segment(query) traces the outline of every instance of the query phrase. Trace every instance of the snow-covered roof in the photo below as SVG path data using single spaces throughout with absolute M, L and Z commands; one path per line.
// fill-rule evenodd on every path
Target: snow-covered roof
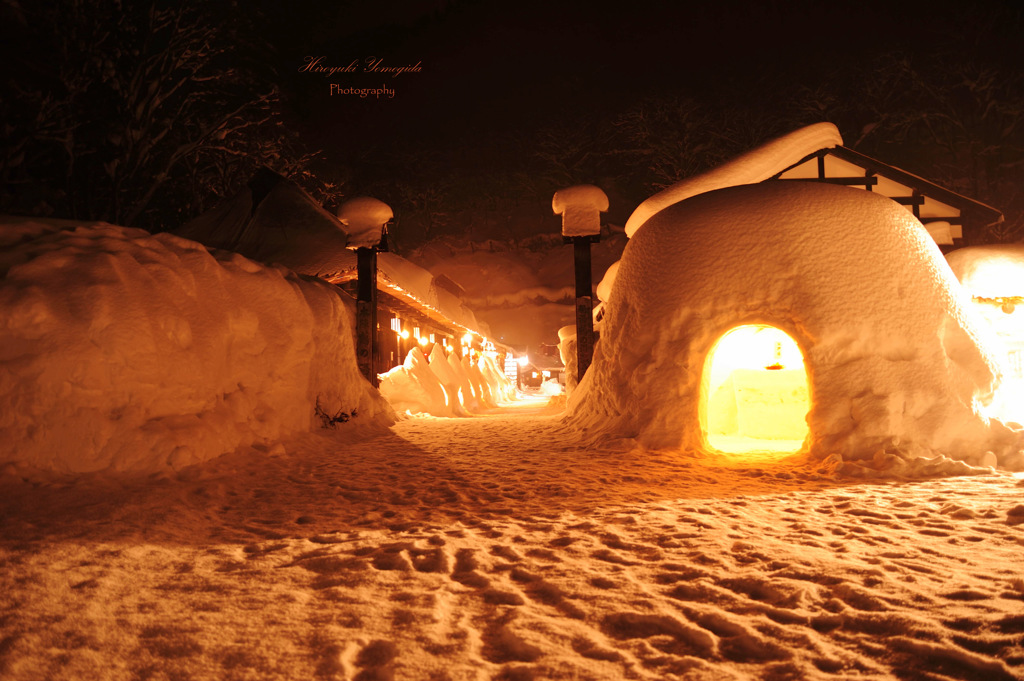
M 1002 213 L 995 208 L 942 187 L 917 175 L 887 164 L 841 145 L 819 149 L 772 177 L 783 180 L 817 180 L 862 188 L 887 197 L 904 206 L 927 227 L 934 240 L 941 245 L 952 245 L 964 237 L 963 228 L 973 229 L 1000 223 L 1004 219 Z
M 841 145 L 843 141 L 838 129 L 831 123 L 823 122 L 803 128 L 783 136 L 745 153 L 722 165 L 702 174 L 679 181 L 641 203 L 628 219 L 625 228 L 626 234 L 632 237 L 645 222 L 661 210 L 693 196 L 725 187 L 756 183 L 766 180 L 821 149 Z
M 280 264 L 296 272 L 339 283 L 357 278 L 357 258 L 351 247 L 354 242 L 339 219 L 322 208 L 306 192 L 289 180 L 263 168 L 245 188 L 232 198 L 182 226 L 174 233 L 211 247 L 237 252 L 260 262 Z M 437 321 L 477 333 L 488 334 L 489 330 L 477 320 L 473 312 L 456 296 L 435 285 L 431 273 L 396 254 L 384 252 L 378 255 L 378 286 Z M 391 208 L 376 199 L 362 197 L 350 200 L 341 211 L 349 222 L 365 236 L 377 231 L 373 245 L 380 241 L 380 229 L 392 216 Z

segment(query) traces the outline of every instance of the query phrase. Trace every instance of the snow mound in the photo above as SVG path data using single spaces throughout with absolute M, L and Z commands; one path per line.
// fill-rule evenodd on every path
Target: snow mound
M 63 472 L 111 470 L 153 471 L 198 463 L 247 445 L 262 446 L 289 434 L 321 425 L 316 413 L 378 425 L 392 423 L 392 411 L 356 369 L 353 341 L 353 312 L 335 287 L 274 267 L 265 267 L 236 254 L 214 251 L 179 237 L 104 224 L 39 225 L 28 219 L 0 229 L 23 235 L 0 250 L 0 305 L 5 311 L 0 330 L 0 460 Z
M 766 324 L 783 330 L 796 341 L 805 360 L 812 405 L 807 420 L 810 432 L 803 449 L 821 457 L 836 453 L 846 459 L 868 459 L 892 446 L 915 456 L 933 453 L 971 462 L 990 450 L 1003 457 L 1015 456 L 1019 436 L 979 413 L 980 404 L 989 398 L 999 378 L 992 350 L 978 340 L 983 334 L 961 288 L 921 224 L 902 207 L 888 199 L 860 190 L 816 183 L 776 182 L 727 188 L 697 196 L 662 211 L 648 221 L 626 246 L 608 303 L 592 367 L 569 401 L 570 421 L 592 432 L 637 438 L 649 446 L 707 450 L 700 413 L 705 362 L 716 343 L 727 331 L 744 324 Z
M 453 408 L 446 390 L 441 380 L 431 366 L 420 347 L 414 347 L 408 354 L 403 364 L 392 369 L 380 376 L 380 392 L 397 412 L 424 413 L 442 417 L 453 415 Z
M 600 219 L 600 213 L 609 210 L 609 201 L 605 193 L 598 187 L 591 185 L 577 185 L 557 191 L 553 196 L 552 207 L 554 213 L 563 217 L 562 231 L 563 237 L 590 236 L 599 235 L 601 230 Z
M 426 414 L 442 417 L 461 417 L 491 409 L 513 398 L 514 390 L 512 384 L 499 370 L 490 356 L 474 360 L 467 356 L 461 358 L 453 351 L 446 356 L 440 345 L 435 344 L 428 358 L 419 347 L 413 347 L 402 364 L 381 375 L 380 391 L 396 411 L 412 414 Z
M 641 203 L 626 222 L 625 230 L 627 235 L 632 238 L 637 230 L 659 211 L 688 198 L 710 191 L 732 186 L 757 183 L 768 179 L 817 151 L 844 144 L 836 125 L 826 122 L 808 126 L 771 141 L 705 173 L 679 181 Z

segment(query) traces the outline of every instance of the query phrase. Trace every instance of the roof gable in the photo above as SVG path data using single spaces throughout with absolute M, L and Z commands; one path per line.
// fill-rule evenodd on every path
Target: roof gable
M 928 228 L 929 232 L 940 245 L 952 245 L 965 238 L 964 231 L 973 232 L 1003 221 L 1003 214 L 996 209 L 952 191 L 899 168 L 889 165 L 841 145 L 815 151 L 769 179 L 786 180 L 811 180 L 862 188 L 883 195 L 903 205 Z

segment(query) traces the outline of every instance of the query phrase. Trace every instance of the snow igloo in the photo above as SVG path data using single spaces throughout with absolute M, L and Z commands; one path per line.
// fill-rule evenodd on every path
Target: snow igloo
M 1016 451 L 1017 435 L 981 412 L 999 381 L 999 367 L 961 287 L 921 223 L 895 201 L 860 189 L 814 182 L 776 181 L 722 188 L 694 196 L 657 212 L 636 231 L 624 252 L 606 304 L 593 364 L 569 403 L 569 420 L 591 433 L 634 438 L 647 447 L 736 452 L 715 444 L 715 431 L 739 421 L 741 437 L 789 442 L 789 451 L 857 460 L 895 453 L 909 457 L 942 455 L 972 463 L 987 463 Z M 733 414 L 714 409 L 731 382 Z M 716 354 L 732 343 L 737 351 L 718 369 Z M 754 345 L 729 341 L 734 334 L 767 341 Z

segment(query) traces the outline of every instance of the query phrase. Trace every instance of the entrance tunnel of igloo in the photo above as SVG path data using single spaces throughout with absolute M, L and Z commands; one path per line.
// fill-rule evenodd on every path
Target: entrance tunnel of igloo
M 870 459 L 879 451 L 896 449 L 908 455 L 942 454 L 970 462 L 991 450 L 1002 456 L 1016 450 L 1018 437 L 980 411 L 998 383 L 998 365 L 958 283 L 920 222 L 896 202 L 860 189 L 810 182 L 770 182 L 712 190 L 663 209 L 638 229 L 624 251 L 605 309 L 593 364 L 568 404 L 568 420 L 591 434 L 634 438 L 647 447 L 709 450 L 701 423 L 701 384 L 710 351 L 729 330 L 747 324 L 773 326 L 789 335 L 803 351 L 811 403 L 806 418 L 808 433 L 801 450 L 822 457 L 837 453 L 846 459 Z
M 781 453 L 793 453 L 801 448 L 808 433 L 806 418 L 810 405 L 807 377 L 802 354 L 794 340 L 782 330 L 767 325 L 745 325 L 730 330 L 715 343 L 705 362 L 701 384 L 700 423 L 707 445 L 714 450 L 725 452 L 767 451 Z

